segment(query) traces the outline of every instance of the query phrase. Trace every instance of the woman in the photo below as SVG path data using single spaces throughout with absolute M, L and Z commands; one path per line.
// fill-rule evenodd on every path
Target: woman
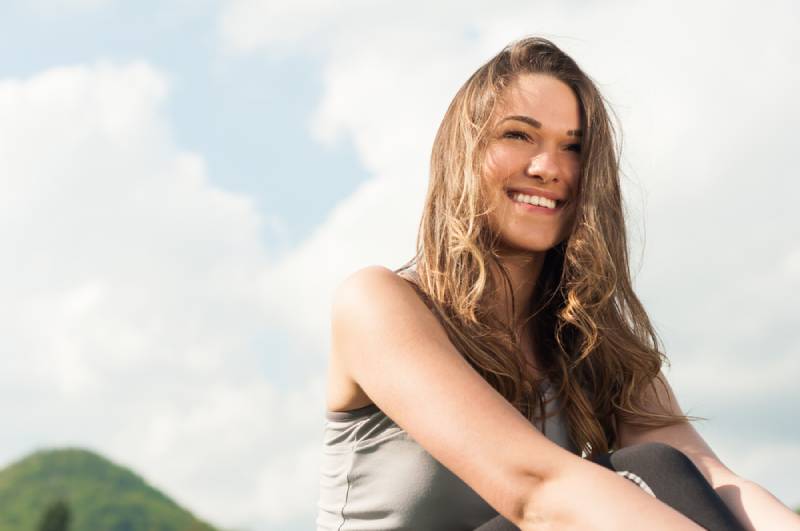
M 337 288 L 332 308 L 332 342 L 328 384 L 325 443 L 317 524 L 319 529 L 499 530 L 504 529 L 800 529 L 799 518 L 764 489 L 739 477 L 722 464 L 684 416 L 660 368 L 667 361 L 646 313 L 631 287 L 615 144 L 604 102 L 593 83 L 566 54 L 546 39 L 526 38 L 511 44 L 471 75 L 450 104 L 433 145 L 430 182 L 414 258 L 397 271 L 374 265 L 352 274 Z

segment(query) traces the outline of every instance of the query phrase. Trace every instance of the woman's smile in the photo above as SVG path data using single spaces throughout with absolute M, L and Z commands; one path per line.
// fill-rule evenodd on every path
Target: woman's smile
M 521 212 L 534 214 L 555 215 L 559 214 L 563 208 L 564 202 L 560 200 L 548 198 L 537 194 L 525 194 L 518 192 L 508 190 L 506 194 L 510 201 L 512 201 Z

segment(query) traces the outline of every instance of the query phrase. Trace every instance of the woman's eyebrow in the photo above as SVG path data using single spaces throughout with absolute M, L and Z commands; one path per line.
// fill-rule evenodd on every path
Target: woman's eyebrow
M 503 118 L 498 124 L 502 123 L 509 120 L 514 120 L 523 122 L 537 129 L 541 129 L 542 125 L 539 121 L 531 117 L 522 115 L 511 115 Z M 569 136 L 581 137 L 583 132 L 579 129 L 575 129 L 573 130 L 569 130 L 565 133 Z
M 533 118 L 527 116 L 521 115 L 510 115 L 512 116 L 507 116 L 498 123 L 502 123 L 509 120 L 514 120 L 523 122 L 528 124 L 533 127 L 538 129 L 542 127 L 541 123 L 537 120 Z

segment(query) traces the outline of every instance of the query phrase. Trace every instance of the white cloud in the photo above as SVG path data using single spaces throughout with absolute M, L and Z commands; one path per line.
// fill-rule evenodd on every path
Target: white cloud
M 302 0 L 285 4 L 252 0 L 234 0 L 228 3 L 222 15 L 221 22 L 227 38 L 226 43 L 232 50 L 245 51 L 264 46 L 275 46 L 284 47 L 302 45 L 305 38 L 310 35 L 329 31 L 328 26 L 332 23 L 341 23 L 341 19 L 347 19 L 346 14 L 353 14 L 356 8 L 361 7 L 369 9 L 370 2 L 352 1 L 339 5 L 321 0 Z
M 366 8 L 357 2 L 339 3 L 335 15 L 323 9 L 307 19 L 312 3 L 279 15 L 268 4 L 228 2 L 221 35 L 229 47 L 245 52 L 317 54 L 325 64 L 325 87 L 313 130 L 322 141 L 349 134 L 372 178 L 339 204 L 322 226 L 264 275 L 263 286 L 273 304 L 272 312 L 317 352 L 327 352 L 328 303 L 331 290 L 347 273 L 372 262 L 395 267 L 410 256 L 427 179 L 427 157 L 436 126 L 456 89 L 477 66 L 510 40 L 530 33 L 548 36 L 568 50 L 597 82 L 620 116 L 624 134 L 625 191 L 631 215 L 634 267 L 643 259 L 636 283 L 673 360 L 673 385 L 681 391 L 681 404 L 695 414 L 734 420 L 737 409 L 755 393 L 793 404 L 800 399 L 791 382 L 800 337 L 796 330 L 797 305 L 789 294 L 797 290 L 797 227 L 793 202 L 800 189 L 794 175 L 791 125 L 800 119 L 793 95 L 799 89 L 796 8 L 789 2 L 771 2 L 732 10 L 722 2 L 653 4 L 622 2 L 506 3 L 487 5 L 408 5 L 389 12 Z M 759 479 L 787 502 L 800 502 L 788 481 L 776 482 L 763 464 L 749 464 L 742 449 L 729 465 Z M 773 431 L 776 445 L 788 444 L 785 436 Z M 726 25 L 716 23 L 721 11 L 726 12 Z M 712 446 L 726 441 L 710 439 Z

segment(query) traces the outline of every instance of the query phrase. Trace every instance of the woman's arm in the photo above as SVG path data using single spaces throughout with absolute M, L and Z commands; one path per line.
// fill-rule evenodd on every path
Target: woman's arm
M 412 438 L 506 518 L 526 531 L 552 529 L 609 530 L 640 529 L 644 521 L 648 530 L 702 529 L 690 520 L 611 471 L 587 461 L 552 442 L 480 376 L 452 344 L 443 327 L 406 280 L 384 267 L 367 267 L 353 274 L 338 287 L 333 299 L 331 353 L 346 373 L 385 414 L 405 430 Z
M 646 429 L 631 426 L 618 417 L 617 422 L 620 448 L 646 442 L 659 442 L 667 444 L 683 452 L 696 466 L 744 527 L 749 530 L 800 530 L 800 517 L 783 504 L 764 488 L 753 482 L 740 477 L 723 464 L 703 438 L 689 422 L 660 428 Z M 663 386 L 657 382 L 655 395 L 648 386 L 645 397 L 645 404 L 654 410 L 660 410 L 663 404 L 671 413 L 679 415 L 683 414 L 676 397 L 663 372 L 658 376 Z
M 716 491 L 747 530 L 768 530 L 777 529 L 789 531 L 800 530 L 800 516 L 787 507 L 768 491 L 756 483 L 737 476 L 732 473 L 730 477 L 722 483 L 714 487 Z
M 525 519 L 517 524 L 523 531 L 534 530 L 642 530 L 689 530 L 700 531 L 704 529 L 676 510 L 647 493 L 631 481 L 602 466 L 585 459 L 578 459 L 559 470 L 559 474 L 542 482 L 536 491 L 532 492 Z

